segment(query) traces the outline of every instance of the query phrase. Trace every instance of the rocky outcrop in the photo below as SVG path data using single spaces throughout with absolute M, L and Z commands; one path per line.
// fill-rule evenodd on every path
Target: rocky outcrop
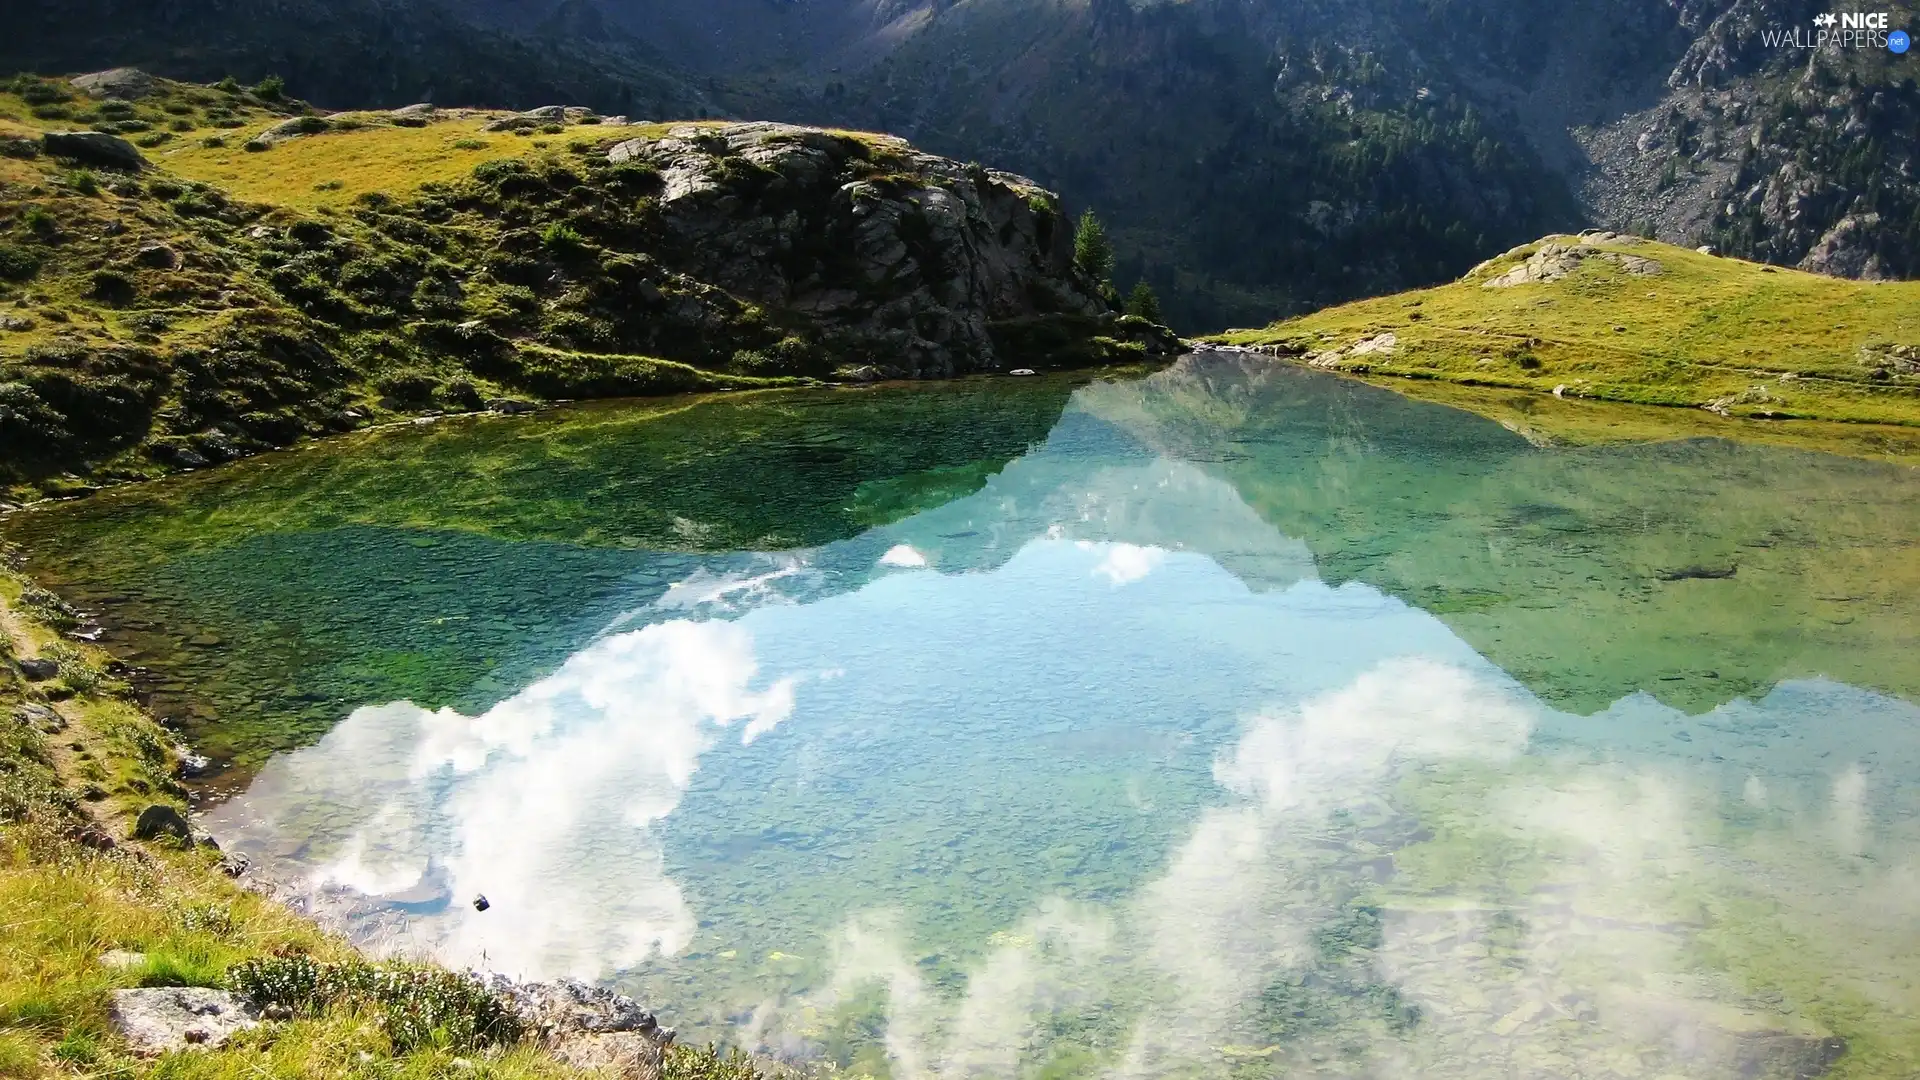
M 1658 274 L 1664 271 L 1662 265 L 1654 259 L 1607 250 L 1585 243 L 1546 242 L 1542 244 L 1518 264 L 1483 283 L 1483 288 L 1505 288 L 1526 284 L 1558 281 L 1576 271 L 1583 262 L 1591 259 L 1614 264 L 1632 275 L 1645 276 Z M 1638 243 L 1637 238 L 1620 236 L 1612 233 L 1602 233 L 1594 237 L 1601 242 Z
M 1885 270 L 1876 249 L 1883 223 L 1880 215 L 1871 213 L 1849 215 L 1842 218 L 1824 233 L 1798 265 L 1800 269 L 1836 276 L 1868 280 L 1884 280 L 1893 276 Z
M 157 81 L 149 74 L 136 68 L 117 68 L 110 70 L 76 76 L 70 80 L 73 86 L 90 97 L 125 100 L 138 100 L 153 94 Z
M 570 978 L 548 983 L 521 983 L 496 973 L 482 979 L 495 994 L 510 1003 L 537 1039 L 555 1057 L 571 1066 L 624 1080 L 660 1080 L 664 1053 L 676 1036 L 630 997 Z
M 258 1025 L 257 1015 L 253 1008 L 230 992 L 198 987 L 156 987 L 113 991 L 109 1011 L 110 1021 L 136 1055 L 149 1056 L 193 1048 L 208 1049 L 218 1047 L 238 1033 Z
M 1090 332 L 1133 341 L 1155 353 L 1168 349 L 1165 333 L 1145 334 L 1116 318 L 1093 281 L 1073 265 L 1071 229 L 1055 196 L 1023 177 L 920 153 L 902 140 L 767 123 L 676 126 L 663 137 L 625 140 L 605 150 L 610 163 L 656 170 L 663 239 L 649 254 L 678 272 L 739 298 L 816 326 L 823 348 L 846 366 L 871 366 L 890 376 L 923 377 L 1008 369 L 1019 358 L 1002 354 L 995 327 L 1024 320 L 1078 321 Z

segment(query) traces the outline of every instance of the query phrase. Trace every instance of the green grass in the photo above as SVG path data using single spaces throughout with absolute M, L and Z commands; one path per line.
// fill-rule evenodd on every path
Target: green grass
M 1268 347 L 1301 363 L 1349 373 L 1404 377 L 1605 401 L 1713 409 L 1734 417 L 1920 425 L 1920 376 L 1879 367 L 1865 359 L 1887 346 L 1920 344 L 1920 282 L 1855 282 L 1713 256 L 1664 244 L 1624 237 L 1593 244 L 1604 252 L 1650 258 L 1660 265 L 1659 274 L 1633 275 L 1615 263 L 1589 257 L 1563 279 L 1490 289 L 1485 283 L 1520 263 L 1546 242 L 1576 243 L 1573 237 L 1550 237 L 1503 254 L 1448 285 L 1341 305 L 1256 330 L 1231 330 L 1212 339 L 1227 344 Z M 1391 351 L 1351 352 L 1353 345 L 1390 333 L 1396 338 Z

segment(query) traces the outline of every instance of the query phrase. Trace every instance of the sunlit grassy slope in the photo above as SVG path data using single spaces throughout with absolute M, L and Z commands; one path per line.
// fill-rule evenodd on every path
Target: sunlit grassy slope
M 1644 404 L 1709 408 L 1730 416 L 1920 424 L 1920 374 L 1911 350 L 1920 343 L 1920 282 L 1857 282 L 1755 264 L 1634 238 L 1606 234 L 1597 238 L 1553 237 L 1506 252 L 1451 284 L 1342 305 L 1256 330 L 1231 330 L 1214 341 L 1263 348 L 1314 367 Z M 1590 249 L 1564 276 L 1499 287 L 1488 284 L 1524 264 L 1553 256 L 1547 244 Z

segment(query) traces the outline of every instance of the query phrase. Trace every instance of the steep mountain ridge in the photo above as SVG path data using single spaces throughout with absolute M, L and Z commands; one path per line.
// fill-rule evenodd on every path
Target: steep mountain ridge
M 1332 302 L 1450 279 L 1489 254 L 1542 234 L 1591 224 L 1843 276 L 1906 277 L 1920 273 L 1920 184 L 1913 153 L 1920 112 L 1910 53 L 1781 45 L 1782 32 L 1810 32 L 1824 0 L 829 0 L 363 0 L 323 9 L 307 0 L 271 4 L 35 0 L 43 44 L 0 49 L 19 66 L 76 70 L 140 61 L 206 78 L 229 56 L 284 70 L 293 90 L 329 104 L 400 104 L 408 96 L 524 107 L 563 99 L 631 115 L 727 115 L 896 132 L 943 155 L 1004 163 L 1102 213 L 1118 241 L 1120 282 L 1151 281 L 1175 321 L 1196 329 L 1250 323 Z M 1913 0 L 1888 0 L 1889 25 L 1913 27 Z

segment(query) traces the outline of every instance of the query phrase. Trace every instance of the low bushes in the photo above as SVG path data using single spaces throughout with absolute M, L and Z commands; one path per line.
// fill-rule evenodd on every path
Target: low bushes
M 378 965 L 356 960 L 328 964 L 305 956 L 255 958 L 241 962 L 227 971 L 226 984 L 234 992 L 260 1006 L 279 1005 L 309 1017 L 339 1005 L 375 1008 L 397 1053 L 435 1047 L 462 1050 L 514 1042 L 525 1033 L 524 1023 L 514 1011 L 479 983 L 467 977 L 439 969 L 398 964 Z

